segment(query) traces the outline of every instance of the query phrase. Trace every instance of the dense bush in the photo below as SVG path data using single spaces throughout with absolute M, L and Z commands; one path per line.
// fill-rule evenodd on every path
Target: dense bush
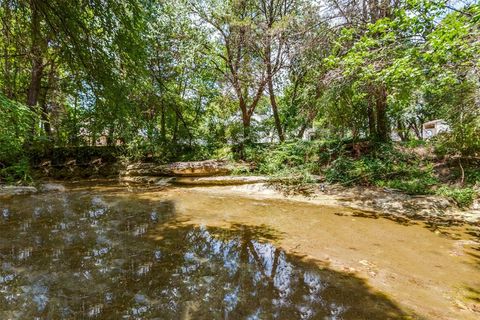
M 347 147 L 351 144 L 344 142 L 320 142 L 291 141 L 287 143 L 276 145 L 258 145 L 247 149 L 247 158 L 256 165 L 256 172 L 270 175 L 276 180 L 289 185 L 303 185 L 317 181 L 315 175 L 323 176 L 328 183 L 339 183 L 346 186 L 358 185 L 382 187 L 398 190 L 410 194 L 436 194 L 452 198 L 461 207 L 468 207 L 475 198 L 476 194 L 473 188 L 464 188 L 444 187 L 436 189 L 440 182 L 434 169 L 432 159 L 426 159 L 419 156 L 410 149 L 425 143 L 412 143 L 412 147 L 404 145 L 401 149 L 389 144 L 375 146 L 356 158 Z M 465 172 L 467 183 L 472 186 L 479 181 L 480 174 L 477 168 L 468 167 Z

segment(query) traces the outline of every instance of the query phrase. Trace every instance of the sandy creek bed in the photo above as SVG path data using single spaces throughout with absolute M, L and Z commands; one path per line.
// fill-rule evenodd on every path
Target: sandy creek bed
M 279 194 L 250 192 L 241 193 L 231 187 L 169 188 L 161 191 L 131 190 L 118 186 L 98 187 L 76 187 L 64 193 L 49 193 L 0 199 L 0 250 L 2 261 L 0 280 L 0 316 L 20 319 L 26 316 L 53 317 L 57 316 L 114 318 L 127 315 L 132 318 L 263 318 L 273 315 L 278 318 L 381 319 L 478 319 L 480 315 L 480 272 L 479 229 L 473 226 L 432 227 L 421 222 L 404 224 L 382 218 L 363 217 L 352 210 L 315 201 L 282 199 Z

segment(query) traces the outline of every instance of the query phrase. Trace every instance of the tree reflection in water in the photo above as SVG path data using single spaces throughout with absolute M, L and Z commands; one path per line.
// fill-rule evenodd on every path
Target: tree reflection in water
M 205 319 L 394 319 L 403 317 L 404 313 L 388 299 L 371 291 L 360 279 L 308 263 L 283 251 L 271 243 L 277 236 L 275 232 L 266 228 L 235 225 L 228 229 L 196 227 L 175 223 L 175 207 L 172 201 L 156 202 L 129 197 L 75 192 L 58 195 L 46 195 L 14 198 L 0 203 L 0 254 L 1 259 L 0 282 L 0 319 L 46 318 L 51 319 L 108 318 Z

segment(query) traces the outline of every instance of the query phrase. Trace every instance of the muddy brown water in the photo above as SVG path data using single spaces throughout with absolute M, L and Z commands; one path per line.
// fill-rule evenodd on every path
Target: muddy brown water
M 477 228 L 471 226 L 441 227 L 436 228 L 420 223 L 406 225 L 382 218 L 372 219 L 347 209 L 276 199 L 242 197 L 217 189 L 195 189 L 177 188 L 160 191 L 132 190 L 122 187 L 77 187 L 65 193 L 51 193 L 0 199 L 0 319 L 357 319 L 479 319 L 480 257 Z

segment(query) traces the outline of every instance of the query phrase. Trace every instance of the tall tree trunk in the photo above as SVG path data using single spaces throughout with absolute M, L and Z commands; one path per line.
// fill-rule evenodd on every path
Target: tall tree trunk
M 39 11 L 37 7 L 37 3 L 35 0 L 31 0 L 30 3 L 31 15 L 32 13 L 31 22 L 31 37 L 32 45 L 31 49 L 32 63 L 31 75 L 27 98 L 27 105 L 32 108 L 37 105 L 41 85 L 41 81 L 43 76 L 43 72 L 44 66 L 43 67 L 42 47 L 41 26 L 41 19 Z
M 161 108 L 160 129 L 161 139 L 162 143 L 165 143 L 166 141 L 166 126 L 165 111 L 165 107 L 163 103 L 162 102 Z
M 47 87 L 44 90 L 42 100 L 41 98 L 42 115 L 41 115 L 43 126 L 45 133 L 50 141 L 52 141 L 52 134 L 49 111 L 48 108 L 48 95 L 49 91 L 53 88 L 55 79 L 55 61 L 51 61 L 50 65 L 50 69 L 48 77 Z
M 51 127 L 49 118 L 48 101 L 48 87 L 41 91 L 43 91 L 41 96 L 39 99 L 39 103 L 41 106 L 41 119 L 43 128 L 46 135 L 49 140 L 51 140 L 52 133 L 51 131 Z
M 179 117 L 177 113 L 175 113 L 175 117 L 174 128 L 172 136 L 172 143 L 173 145 L 177 145 L 177 135 L 178 131 L 179 123 L 178 124 Z
M 78 102 L 78 98 L 77 94 L 74 95 L 73 106 L 73 112 L 68 122 L 70 125 L 68 129 L 67 145 L 71 146 L 76 146 L 79 136 L 77 132 L 77 114 Z M 60 136 L 57 131 L 57 138 L 60 142 L 61 140 Z M 87 144 L 89 143 L 87 140 Z M 88 139 L 88 137 L 85 138 Z
M 34 0 L 30 0 L 31 18 L 31 50 L 32 64 L 30 82 L 28 90 L 26 105 L 34 112 L 36 112 L 35 106 L 37 105 L 40 91 L 43 72 L 42 42 L 41 31 L 41 19 L 39 11 L 37 7 L 38 3 Z M 30 138 L 27 142 L 27 147 L 32 144 L 35 134 L 35 119 L 32 119 L 30 131 Z
M 274 90 L 272 77 L 270 76 L 269 75 L 268 85 L 269 95 L 275 123 L 276 128 L 280 142 L 283 142 L 285 139 L 281 122 L 278 111 Z
M 275 125 L 278 135 L 280 142 L 285 141 L 282 126 L 278 111 L 273 83 L 273 78 L 274 76 L 272 66 L 271 51 L 271 36 L 268 36 L 267 39 L 268 44 L 266 49 L 267 53 L 266 61 L 267 81 L 268 88 L 271 106 L 273 113 Z
M 385 142 L 389 141 L 389 128 L 387 114 L 387 94 L 386 90 L 384 86 L 379 86 L 376 96 L 376 101 L 375 105 L 376 109 L 377 135 L 376 136 L 377 140 L 381 142 Z
M 4 85 L 3 89 L 7 97 L 11 99 L 13 98 L 13 95 L 11 83 L 11 67 L 9 49 L 11 36 L 10 32 L 11 14 L 10 4 L 9 1 L 3 1 L 3 8 L 4 16 L 2 20 L 3 24 L 3 41 L 4 49 L 3 47 L 4 61 L 4 66 L 3 70 L 4 78 Z
M 368 127 L 369 131 L 369 135 L 370 139 L 374 139 L 376 136 L 377 135 L 376 130 L 376 121 L 373 107 L 372 106 L 372 102 L 370 101 L 368 101 L 367 109 Z
M 247 114 L 242 114 L 243 132 L 244 143 L 249 144 L 251 141 L 251 117 Z
M 251 114 L 249 113 L 249 109 L 243 97 L 243 95 L 237 93 L 240 111 L 241 111 L 243 130 L 243 141 L 242 145 L 246 143 L 247 144 L 251 142 L 251 133 L 250 129 L 251 119 Z

